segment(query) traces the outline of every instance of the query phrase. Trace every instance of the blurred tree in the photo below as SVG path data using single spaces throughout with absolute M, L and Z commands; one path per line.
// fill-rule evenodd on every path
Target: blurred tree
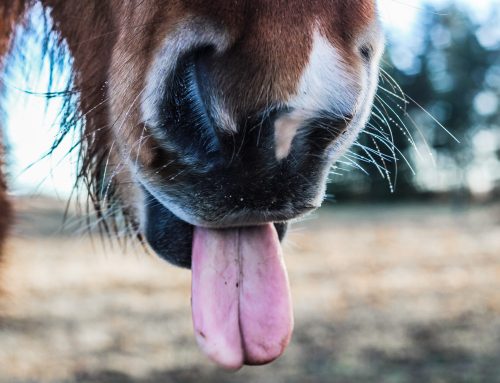
M 499 106 L 500 90 L 500 22 L 499 11 L 495 10 L 479 24 L 463 9 L 452 4 L 440 10 L 428 5 L 423 10 L 412 41 L 397 41 L 387 49 L 379 88 L 371 120 L 366 130 L 361 136 L 355 150 L 347 154 L 334 171 L 329 191 L 338 199 L 396 199 L 419 198 L 447 190 L 462 198 L 469 193 L 470 179 L 469 174 L 477 164 L 477 150 L 484 149 L 484 143 L 475 139 L 480 131 L 490 132 L 483 137 L 483 141 L 489 137 L 498 142 L 489 144 L 494 155 L 500 139 L 500 110 Z M 436 164 L 435 179 L 440 171 L 449 175 L 440 185 L 425 174 L 434 160 Z M 398 170 L 394 163 L 394 157 L 398 158 Z

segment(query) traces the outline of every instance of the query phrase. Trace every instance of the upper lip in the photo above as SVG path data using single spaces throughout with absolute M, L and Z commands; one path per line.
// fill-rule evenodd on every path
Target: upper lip
M 209 228 L 222 228 L 238 227 L 262 225 L 271 222 L 287 222 L 293 219 L 297 219 L 318 208 L 315 206 L 306 206 L 304 207 L 291 209 L 287 211 L 283 211 L 261 210 L 257 211 L 244 209 L 237 212 L 230 212 L 220 217 L 213 221 L 201 220 L 196 220 L 196 226 L 201 226 Z

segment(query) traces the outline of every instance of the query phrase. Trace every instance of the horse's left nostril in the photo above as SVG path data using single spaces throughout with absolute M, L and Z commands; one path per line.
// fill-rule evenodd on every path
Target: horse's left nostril
M 371 61 L 371 59 L 373 55 L 373 48 L 372 46 L 368 44 L 363 44 L 359 49 L 360 54 L 365 61 L 367 62 Z
M 347 132 L 348 127 L 352 119 L 352 115 L 338 115 L 334 113 L 326 112 L 318 112 L 314 117 L 303 119 L 299 113 L 291 113 L 285 114 L 277 119 L 274 125 L 275 130 L 276 158 L 283 161 L 293 151 L 297 151 L 302 154 L 307 153 L 313 153 L 320 156 L 324 150 L 341 135 Z

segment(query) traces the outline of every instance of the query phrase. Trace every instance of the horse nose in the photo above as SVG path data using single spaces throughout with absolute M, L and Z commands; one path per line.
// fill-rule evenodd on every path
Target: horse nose
M 210 66 L 213 60 L 220 60 L 220 53 L 209 45 L 186 52 L 178 61 L 171 77 L 168 81 L 169 91 L 165 94 L 160 108 L 161 112 L 160 129 L 166 146 L 191 162 L 210 166 L 227 165 L 240 161 L 257 166 L 284 161 L 294 149 L 300 155 L 316 154 L 321 155 L 331 142 L 344 132 L 353 116 L 340 114 L 327 109 L 312 111 L 301 104 L 282 100 L 248 106 L 244 109 L 230 107 L 238 102 L 231 97 L 231 106 L 221 90 L 223 86 L 217 83 L 214 69 Z
M 154 128 L 161 133 L 160 137 L 169 150 L 173 151 L 192 161 L 207 164 L 231 163 L 244 158 L 258 159 L 258 162 L 275 160 L 275 126 L 278 119 L 291 111 L 286 107 L 274 105 L 259 106 L 254 109 L 234 113 L 228 106 L 224 104 L 210 71 L 207 67 L 214 52 L 209 46 L 186 53 L 178 62 L 169 83 L 169 90 L 163 98 L 161 107 L 160 124 Z

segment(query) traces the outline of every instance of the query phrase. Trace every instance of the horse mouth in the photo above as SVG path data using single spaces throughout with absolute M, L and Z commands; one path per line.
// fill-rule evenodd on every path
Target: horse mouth
M 286 231 L 287 224 L 282 222 L 269 222 L 256 225 L 210 228 L 192 225 L 179 218 L 146 191 L 146 208 L 145 236 L 156 253 L 169 262 L 192 270 L 192 317 L 197 341 L 202 351 L 217 364 L 226 369 L 235 370 L 241 368 L 243 364 L 258 365 L 269 363 L 281 355 L 290 341 L 293 327 L 291 296 L 280 243 Z
M 158 255 L 173 264 L 192 269 L 192 317 L 197 341 L 202 351 L 220 366 L 237 370 L 245 364 L 256 365 L 269 363 L 281 355 L 290 341 L 293 327 L 291 295 L 280 242 L 285 234 L 288 221 L 299 217 L 317 208 L 322 199 L 330 162 L 329 151 L 332 143 L 347 129 L 350 119 L 327 112 L 299 120 L 296 134 L 292 135 L 289 149 L 292 159 L 279 155 L 275 126 L 279 119 L 294 112 L 293 108 L 278 108 L 274 104 L 271 112 L 247 112 L 232 121 L 240 128 L 228 133 L 222 121 L 214 115 L 208 91 L 214 88 L 204 64 L 204 52 L 192 52 L 180 59 L 170 79 L 171 87 L 164 94 L 156 123 L 152 120 L 151 131 L 159 143 L 158 158 L 138 176 L 145 193 L 143 228 L 146 239 Z
M 191 269 L 192 263 L 192 252 L 194 232 L 196 228 L 202 228 L 221 231 L 243 229 L 249 227 L 263 226 L 267 224 L 272 224 L 280 242 L 284 239 L 288 228 L 288 220 L 270 220 L 268 221 L 247 219 L 245 223 L 236 224 L 222 221 L 218 224 L 214 223 L 210 224 L 192 224 L 180 218 L 150 193 L 147 189 L 143 189 L 145 196 L 145 216 L 143 230 L 148 243 L 159 256 L 168 262 L 179 267 Z

